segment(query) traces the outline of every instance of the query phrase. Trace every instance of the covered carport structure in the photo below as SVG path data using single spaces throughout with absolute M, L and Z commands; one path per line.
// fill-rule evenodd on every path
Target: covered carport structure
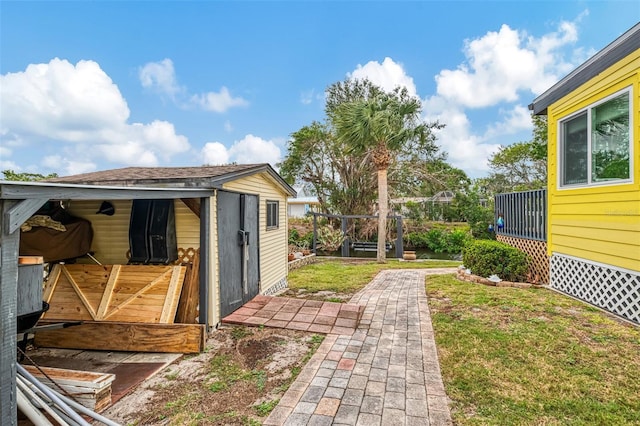
M 206 251 L 210 247 L 211 211 L 209 200 L 215 195 L 215 189 L 207 188 L 176 188 L 122 187 L 78 185 L 34 182 L 16 182 L 0 181 L 0 315 L 2 339 L 2 347 L 0 351 L 0 425 L 17 425 L 16 375 L 16 354 L 17 350 L 16 327 L 18 272 L 18 262 L 21 225 L 48 201 L 55 200 L 111 200 L 158 199 L 199 199 L 200 233 L 200 244 L 203 260 L 208 258 Z M 207 324 L 209 281 L 209 262 L 201 262 L 200 267 L 200 315 L 199 324 Z

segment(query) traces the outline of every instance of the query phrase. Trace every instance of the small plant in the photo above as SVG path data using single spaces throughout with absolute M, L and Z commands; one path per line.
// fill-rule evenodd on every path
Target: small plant
M 169 380 L 175 380 L 178 376 L 178 372 L 176 371 L 169 371 L 165 376 L 166 379 Z
M 237 326 L 239 327 L 234 327 L 231 331 L 231 335 L 234 340 L 239 340 L 245 337 L 253 334 L 249 328 L 244 326 Z
M 216 381 L 210 385 L 209 388 L 210 391 L 215 393 L 223 390 L 227 388 L 227 384 L 221 381 Z
M 255 370 L 251 372 L 251 376 L 258 390 L 261 391 L 265 388 L 267 380 L 267 375 L 265 371 L 261 370 Z
M 275 399 L 277 400 L 266 401 L 254 406 L 253 407 L 258 415 L 262 417 L 264 417 L 268 415 L 277 405 L 279 401 L 279 399 Z
M 330 224 L 319 229 L 317 233 L 318 246 L 321 250 L 329 252 L 335 251 L 339 249 L 346 237 L 340 229 L 334 229 Z
M 512 281 L 520 281 L 526 278 L 528 267 L 528 258 L 527 254 L 513 247 L 501 242 L 489 240 L 476 240 L 466 246 L 463 252 L 463 263 L 465 267 L 471 270 L 473 274 L 484 277 L 488 277 L 495 274 L 503 280 Z

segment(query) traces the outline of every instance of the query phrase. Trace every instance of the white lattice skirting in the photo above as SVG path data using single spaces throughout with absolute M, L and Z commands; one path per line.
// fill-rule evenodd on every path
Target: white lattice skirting
M 284 289 L 288 288 L 288 284 L 287 277 L 285 277 L 281 279 L 276 283 L 267 289 L 262 292 L 263 295 L 267 295 L 268 296 L 273 295 Z
M 616 268 L 615 267 L 592 263 L 588 261 L 554 253 L 550 260 L 550 281 L 551 287 L 592 304 L 636 323 L 640 324 L 640 273 Z

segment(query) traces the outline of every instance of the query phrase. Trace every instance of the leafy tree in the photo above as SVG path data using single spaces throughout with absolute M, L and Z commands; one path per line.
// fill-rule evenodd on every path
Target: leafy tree
M 7 169 L 2 171 L 5 180 L 10 181 L 38 181 L 46 179 L 55 178 L 59 176 L 55 173 L 52 173 L 48 175 L 44 175 L 35 173 L 17 173 L 12 170 Z
M 492 189 L 494 193 L 520 191 L 544 188 L 547 183 L 547 118 L 533 115 L 532 120 L 534 127 L 532 140 L 527 142 L 518 142 L 508 146 L 504 146 L 488 160 L 492 171 L 488 179 L 493 182 L 487 182 L 485 186 Z
M 398 88 L 390 93 L 371 91 L 369 98 L 340 103 L 333 111 L 332 121 L 335 127 L 337 139 L 347 147 L 347 153 L 359 155 L 368 153 L 377 173 L 378 205 L 378 236 L 377 258 L 378 262 L 385 262 L 385 250 L 386 222 L 388 211 L 388 170 L 396 153 L 409 145 L 422 143 L 427 140 L 431 127 L 420 120 L 421 104 L 419 99 L 409 96 L 406 88 Z
M 473 237 L 480 239 L 491 239 L 496 237 L 489 232 L 489 225 L 493 223 L 494 215 L 493 211 L 492 198 L 487 199 L 482 194 L 481 189 L 474 185 L 465 192 L 460 192 L 456 194 L 454 201 L 454 205 L 457 210 L 461 218 L 469 224 Z
M 288 146 L 288 155 L 279 165 L 281 175 L 290 183 L 297 181 L 302 181 L 310 185 L 318 199 L 322 211 L 343 214 L 368 214 L 375 197 L 375 189 L 374 170 L 366 155 L 345 155 L 345 148 L 341 142 L 337 141 L 329 125 L 317 122 L 313 122 L 310 126 L 305 126 L 292 134 Z

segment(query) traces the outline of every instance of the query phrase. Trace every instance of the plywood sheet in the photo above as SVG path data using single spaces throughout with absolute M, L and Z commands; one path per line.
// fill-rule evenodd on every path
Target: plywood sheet
M 186 267 L 169 265 L 90 265 L 74 264 L 70 265 L 58 264 L 55 265 L 45 286 L 44 297 L 51 307 L 42 317 L 47 320 L 70 321 L 78 320 L 93 321 L 156 323 L 173 324 L 185 276 Z
M 206 336 L 204 324 L 152 324 L 105 322 L 96 322 L 88 321 L 81 325 L 62 329 L 43 330 L 35 334 L 35 342 L 37 346 L 42 347 L 76 349 L 145 352 L 188 353 L 198 353 L 203 350 Z

